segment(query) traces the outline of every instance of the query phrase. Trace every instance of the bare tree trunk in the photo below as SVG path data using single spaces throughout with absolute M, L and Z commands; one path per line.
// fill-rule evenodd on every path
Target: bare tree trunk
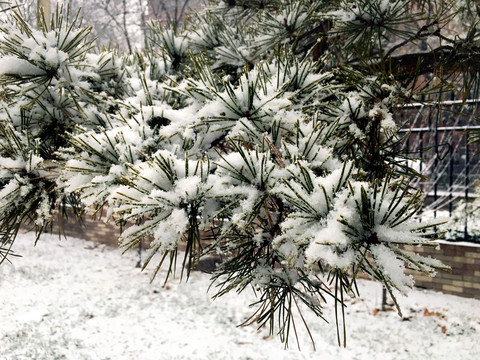
M 130 38 L 127 27 L 127 9 L 126 0 L 123 0 L 123 30 L 124 34 L 127 44 L 128 50 L 131 55 L 132 52 L 132 48 L 130 40 Z
M 147 10 L 147 6 L 146 5 L 144 8 L 142 0 L 139 0 L 140 18 L 140 23 L 141 29 L 145 39 L 147 35 L 147 30 L 146 19 L 147 13 L 146 15 Z
M 51 15 L 51 9 L 50 0 L 38 0 L 37 5 L 37 10 L 40 14 L 40 10 L 44 11 L 43 12 L 44 19 L 45 25 L 46 25 L 48 29 L 50 27 Z M 38 19 L 37 21 L 37 28 L 38 26 Z

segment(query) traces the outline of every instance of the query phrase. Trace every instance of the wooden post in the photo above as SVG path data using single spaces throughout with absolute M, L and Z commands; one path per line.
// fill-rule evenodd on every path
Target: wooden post
M 51 15 L 51 9 L 50 0 L 38 0 L 37 5 L 37 9 L 38 13 L 42 8 L 43 11 L 45 23 L 46 23 L 47 27 L 50 27 Z

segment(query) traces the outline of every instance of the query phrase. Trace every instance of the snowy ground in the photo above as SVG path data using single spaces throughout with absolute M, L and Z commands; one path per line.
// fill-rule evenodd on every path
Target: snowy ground
M 0 265 L 0 358 L 5 360 L 42 359 L 110 359 L 114 360 L 215 359 L 323 359 L 367 360 L 436 359 L 460 360 L 480 359 L 480 301 L 427 291 L 413 290 L 407 298 L 400 298 L 405 319 L 392 312 L 377 312 L 381 296 L 381 286 L 368 281 L 359 281 L 362 298 L 348 301 L 347 321 L 348 335 L 346 349 L 337 347 L 332 304 L 327 305 L 326 315 L 331 321 L 331 325 L 307 315 L 317 348 L 315 353 L 305 333 L 301 336 L 301 353 L 293 340 L 286 351 L 278 339 L 269 337 L 265 331 L 258 332 L 252 327 L 235 327 L 249 315 L 248 305 L 253 299 L 251 294 L 231 295 L 213 302 L 206 290 L 210 281 L 207 275 L 195 271 L 188 284 L 172 281 L 164 289 L 160 280 L 150 283 L 150 272 L 141 273 L 134 267 L 136 260 L 134 254 L 121 257 L 118 250 L 75 239 L 60 240 L 55 236 L 44 236 L 34 249 L 33 235 L 29 233 L 20 235 L 15 244 L 15 250 L 24 256 Z

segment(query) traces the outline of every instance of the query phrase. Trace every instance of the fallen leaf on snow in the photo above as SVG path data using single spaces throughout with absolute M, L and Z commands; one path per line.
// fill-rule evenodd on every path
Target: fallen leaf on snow
M 423 314 L 425 316 L 434 316 L 435 314 L 435 312 L 427 310 L 429 309 L 427 308 L 425 308 Z

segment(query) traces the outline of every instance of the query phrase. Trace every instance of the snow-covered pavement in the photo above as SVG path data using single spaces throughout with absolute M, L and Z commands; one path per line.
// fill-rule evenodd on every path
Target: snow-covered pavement
M 381 285 L 368 281 L 359 281 L 361 298 L 348 300 L 347 313 L 347 349 L 338 347 L 334 319 L 333 303 L 326 304 L 325 315 L 330 325 L 305 312 L 317 349 L 315 353 L 304 329 L 298 324 L 301 351 L 299 351 L 293 335 L 287 351 L 277 338 L 270 337 L 265 329 L 257 333 L 255 327 L 236 327 L 252 313 L 248 306 L 253 300 L 253 294 L 248 291 L 239 295 L 232 293 L 213 302 L 210 298 L 214 291 L 207 293 L 209 275 L 194 272 L 188 283 L 171 280 L 163 287 L 162 273 L 150 284 L 151 269 L 142 273 L 136 267 L 135 253 L 120 256 L 120 250 L 73 238 L 59 240 L 58 236 L 44 235 L 34 249 L 34 234 L 20 234 L 13 249 L 24 257 L 11 259 L 13 264 L 5 262 L 0 267 L 0 359 L 5 360 L 80 359 L 111 360 L 224 359 L 322 359 L 367 360 L 436 359 L 461 360 L 480 359 L 480 301 L 428 291 L 412 290 L 408 297 L 399 297 L 404 317 L 400 318 L 394 311 L 378 312 L 381 295 Z

